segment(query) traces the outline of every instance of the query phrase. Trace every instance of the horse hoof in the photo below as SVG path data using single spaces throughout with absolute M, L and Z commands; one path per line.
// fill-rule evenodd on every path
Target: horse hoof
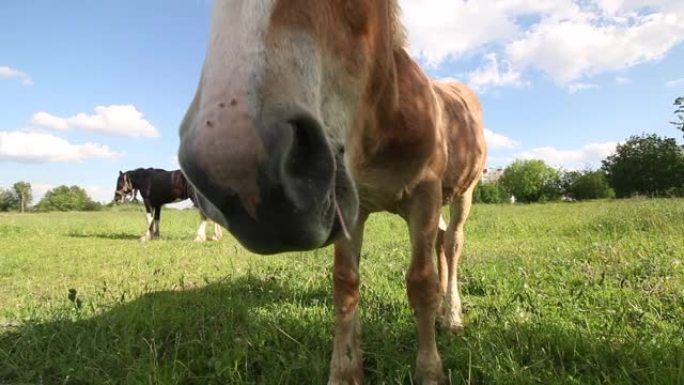
M 201 237 L 197 236 L 194 240 L 194 242 L 196 242 L 200 243 L 205 241 L 207 240 Z
M 440 325 L 446 330 L 450 332 L 455 335 L 462 335 L 464 332 L 464 323 L 460 320 L 455 319 L 455 318 L 444 315 L 440 319 Z
M 353 378 L 346 380 L 334 379 L 330 378 L 327 384 L 330 385 L 361 385 L 362 383 L 363 382 L 358 379 Z
M 360 359 L 360 350 L 357 352 L 358 356 L 352 361 L 337 362 L 337 366 L 331 363 L 330 374 L 328 382 L 328 385 L 361 385 L 363 382 L 363 370 Z
M 439 385 L 444 383 L 445 379 L 441 359 L 435 350 L 434 354 L 420 355 L 418 356 L 416 364 L 416 375 L 417 383 L 423 385 Z

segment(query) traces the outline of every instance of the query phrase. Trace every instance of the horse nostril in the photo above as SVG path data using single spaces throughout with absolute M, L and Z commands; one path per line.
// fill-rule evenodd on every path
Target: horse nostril
M 288 177 L 301 178 L 307 180 L 329 180 L 334 170 L 334 160 L 321 127 L 315 120 L 307 116 L 300 116 L 289 121 L 293 131 L 292 141 L 287 156 L 285 164 L 285 170 Z

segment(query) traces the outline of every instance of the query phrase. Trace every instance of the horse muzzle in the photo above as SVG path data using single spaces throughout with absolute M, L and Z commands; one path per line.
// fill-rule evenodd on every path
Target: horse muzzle
M 307 113 L 281 113 L 263 114 L 257 119 L 217 119 L 223 117 L 202 115 L 184 120 L 190 126 L 181 128 L 181 142 L 179 150 L 179 162 L 187 178 L 197 190 L 198 205 L 208 216 L 228 229 L 247 249 L 262 254 L 269 254 L 286 251 L 307 250 L 324 246 L 335 240 L 346 226 L 354 225 L 358 209 L 358 200 L 354 186 L 344 166 L 341 152 L 332 150 L 319 123 Z M 221 125 L 221 121 L 234 121 L 241 120 L 243 125 Z

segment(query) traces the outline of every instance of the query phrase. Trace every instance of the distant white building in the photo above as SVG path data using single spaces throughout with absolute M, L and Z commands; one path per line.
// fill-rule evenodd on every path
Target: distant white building
M 505 169 L 502 166 L 497 168 L 485 168 L 481 176 L 481 183 L 496 183 L 503 174 Z M 510 195 L 509 202 L 512 204 L 516 204 L 516 199 L 514 195 Z
M 481 178 L 481 182 L 485 182 L 490 183 L 496 182 L 502 175 L 504 171 L 504 168 L 500 167 L 498 168 L 485 168 L 483 171 Z

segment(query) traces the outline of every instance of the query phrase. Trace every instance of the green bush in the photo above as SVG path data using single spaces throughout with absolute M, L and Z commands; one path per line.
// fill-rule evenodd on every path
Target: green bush
M 13 210 L 17 210 L 19 207 L 19 199 L 13 191 L 8 189 L 0 189 L 0 212 Z
M 557 170 L 547 165 L 541 160 L 516 160 L 504 170 L 499 182 L 506 191 L 514 196 L 519 202 L 533 202 L 558 200 L 562 195 L 560 172 Z
M 684 190 L 684 153 L 674 138 L 664 138 L 654 134 L 643 134 L 639 136 L 632 136 L 623 144 L 618 145 L 615 153 L 604 160 L 602 167 L 606 174 L 607 180 L 619 198 L 629 197 L 637 195 L 644 195 L 652 197 L 664 197 L 681 194 Z
M 563 179 L 563 188 L 566 196 L 579 200 L 602 199 L 613 198 L 615 193 L 608 183 L 605 173 L 601 170 L 586 170 L 584 171 L 573 171 L 565 173 Z
M 37 204 L 36 209 L 39 211 L 93 211 L 101 210 L 102 205 L 92 200 L 84 189 L 78 186 L 69 186 L 62 185 L 47 192 L 41 201 Z
M 473 198 L 474 202 L 479 203 L 505 203 L 509 201 L 509 196 L 499 183 L 493 182 L 480 182 L 474 192 Z

